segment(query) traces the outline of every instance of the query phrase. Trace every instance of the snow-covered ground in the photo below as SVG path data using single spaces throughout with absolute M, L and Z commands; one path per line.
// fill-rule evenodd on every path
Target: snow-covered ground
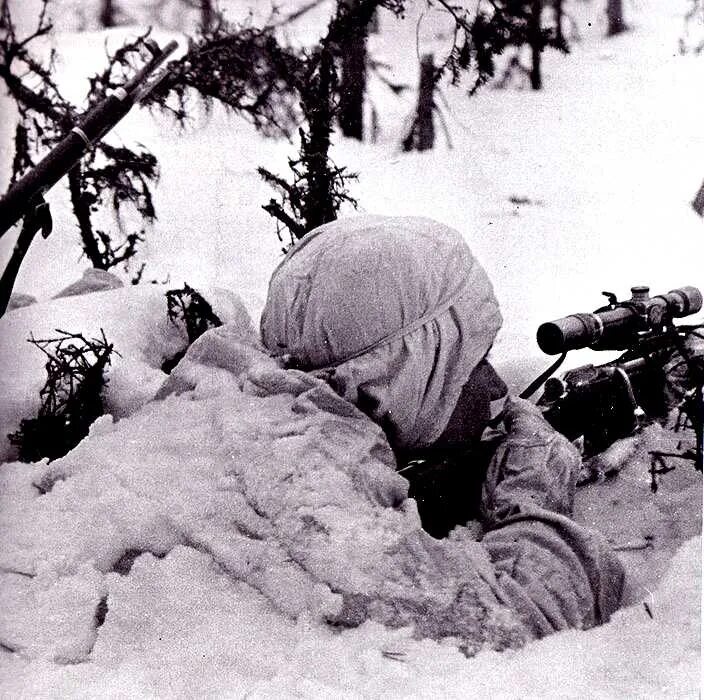
M 223 435 L 255 431 L 255 414 L 244 412 L 230 355 L 180 367 L 182 381 L 196 390 L 163 399 L 161 361 L 186 345 L 184 336 L 166 320 L 165 290 L 187 282 L 202 291 L 228 326 L 250 335 L 240 298 L 256 325 L 270 272 L 281 256 L 272 221 L 259 207 L 272 195 L 255 173 L 259 164 L 282 173 L 295 145 L 261 139 L 249 126 L 216 110 L 180 134 L 168 119 L 134 111 L 115 129 L 120 139 L 145 143 L 161 161 L 162 177 L 156 193 L 158 220 L 144 249 L 145 279 L 170 282 L 49 300 L 85 269 L 61 185 L 50 194 L 56 230 L 48 240 L 34 242 L 15 289 L 36 296 L 41 303 L 11 312 L 0 323 L 0 461 L 14 458 L 5 435 L 37 410 L 44 358 L 24 341 L 30 333 L 45 338 L 55 328 L 95 335 L 101 327 L 120 353 L 111 367 L 105 404 L 113 417 L 100 419 L 82 445 L 58 462 L 0 466 L 1 570 L 0 665 L 2 697 L 186 696 L 423 697 L 697 697 L 699 693 L 701 480 L 685 463 L 663 477 L 660 491 L 652 495 L 642 454 L 658 436 L 649 434 L 627 454 L 628 467 L 617 480 L 583 491 L 577 504 L 580 518 L 606 531 L 631 570 L 630 603 L 607 625 L 591 631 L 562 633 L 518 651 L 484 651 L 470 660 L 460 653 L 457 640 L 416 640 L 408 629 L 390 630 L 373 621 L 340 634 L 319 623 L 320 611 L 330 604 L 320 578 L 297 580 L 274 549 L 255 547 L 240 570 L 241 552 L 223 533 L 256 525 L 224 516 L 226 485 L 212 475 L 227 472 Z M 534 342 L 535 328 L 544 320 L 597 307 L 604 288 L 625 296 L 631 284 L 649 284 L 655 293 L 688 283 L 704 287 L 704 223 L 688 206 L 704 175 L 704 103 L 700 98 L 704 58 L 677 53 L 686 2 L 641 0 L 626 5 L 633 31 L 607 42 L 600 2 L 575 2 L 570 6 L 582 38 L 567 56 L 545 54 L 545 91 L 487 88 L 469 101 L 460 90 L 445 88 L 451 150 L 439 130 L 437 149 L 427 154 L 403 154 L 398 147 L 414 96 L 394 97 L 374 78 L 369 93 L 380 124 L 377 143 L 335 142 L 334 159 L 360 175 L 352 190 L 363 212 L 429 215 L 463 232 L 494 280 L 506 322 L 492 355 L 514 388 L 522 388 L 545 363 Z M 375 57 L 392 65 L 394 79 L 416 85 L 416 51 L 441 50 L 445 38 L 435 13 L 416 7 L 403 23 L 385 16 L 371 47 Z M 85 76 L 100 67 L 104 40 L 116 42 L 137 28 L 78 34 L 66 14 L 52 43 L 61 51 L 61 85 L 78 100 Z M 3 183 L 10 160 L 11 119 L 1 121 Z M 113 569 L 127 550 L 143 551 L 126 576 Z M 102 598 L 108 601 L 104 623 L 96 628 L 95 613 Z M 313 34 L 321 15 L 308 18 L 298 34 Z M 5 261 L 13 239 L 9 234 L 0 241 L 0 262 Z M 53 483 L 51 492 L 40 497 L 31 483 Z

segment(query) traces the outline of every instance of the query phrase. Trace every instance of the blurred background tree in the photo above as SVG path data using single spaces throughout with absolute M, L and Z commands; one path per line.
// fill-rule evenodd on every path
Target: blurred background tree
M 624 19 L 623 0 L 607 0 L 606 10 L 607 24 L 607 36 L 614 36 L 626 31 L 627 27 Z

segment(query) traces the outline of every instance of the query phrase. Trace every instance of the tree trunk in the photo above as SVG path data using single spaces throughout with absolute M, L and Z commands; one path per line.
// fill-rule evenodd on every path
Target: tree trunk
M 102 8 L 99 19 L 102 26 L 106 28 L 115 27 L 117 23 L 116 20 L 116 8 L 113 0 L 103 0 Z
M 366 69 L 367 59 L 366 36 L 360 32 L 355 34 L 346 42 L 342 50 L 342 68 L 340 88 L 339 117 L 340 126 L 343 134 L 348 137 L 363 140 L 363 105 L 366 86 Z
M 692 206 L 695 212 L 700 216 L 704 217 L 704 181 L 701 186 L 692 203 Z
M 338 121 L 343 134 L 348 137 L 363 140 L 363 105 L 366 86 L 367 52 L 366 42 L 370 24 L 365 22 L 365 26 L 348 26 L 345 32 L 344 37 L 339 43 L 339 53 L 341 57 L 341 74 L 339 92 L 340 96 L 339 101 Z M 361 0 L 338 0 L 342 5 L 350 9 L 352 13 L 359 8 Z M 353 24 L 358 24 L 360 20 L 355 20 Z
M 372 18 L 369 24 L 368 30 L 370 34 L 378 34 L 380 31 L 380 27 L 379 8 L 377 7 L 374 11 Z
M 214 19 L 214 12 L 212 0 L 201 0 L 201 31 L 204 35 L 212 28 Z
M 553 0 L 553 8 L 556 38 L 560 43 L 564 43 L 565 39 L 564 36 L 563 25 L 564 15 L 563 0 Z
M 333 198 L 333 193 L 335 186 L 334 175 L 328 166 L 328 156 L 333 118 L 333 86 L 335 78 L 335 67 L 333 57 L 328 49 L 322 49 L 319 67 L 319 75 L 314 104 L 306 110 L 309 127 L 309 134 L 307 138 L 303 135 L 302 158 L 307 169 L 308 185 L 302 208 L 306 232 L 336 219 L 336 213 Z
M 607 36 L 614 36 L 625 31 L 626 27 L 623 15 L 623 0 L 607 0 L 606 12 L 608 25 Z
M 0 3 L 0 29 L 8 29 L 8 19 L 9 13 L 8 0 L 2 0 Z
M 543 48 L 541 36 L 541 24 L 542 0 L 532 0 L 531 5 L 531 14 L 529 28 L 529 40 L 531 48 L 532 61 L 530 73 L 530 79 L 532 90 L 540 90 L 542 87 L 541 62 L 541 55 Z
M 422 57 L 420 67 L 420 76 L 416 114 L 411 128 L 402 145 L 404 151 L 416 150 L 421 151 L 433 149 L 435 136 L 434 129 L 433 112 L 435 108 L 434 98 L 435 76 L 434 55 L 427 54 Z

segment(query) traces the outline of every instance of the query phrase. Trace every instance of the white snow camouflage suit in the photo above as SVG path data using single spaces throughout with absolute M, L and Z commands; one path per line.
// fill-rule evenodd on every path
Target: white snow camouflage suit
M 431 444 L 443 432 L 467 377 L 490 348 L 502 321 L 490 281 L 458 232 L 429 219 L 360 216 L 321 226 L 292 247 L 273 275 L 261 323 L 262 341 L 273 355 L 323 381 L 381 426 L 394 448 L 412 448 Z M 454 566 L 463 568 L 468 582 L 442 612 L 418 598 L 415 602 L 346 592 L 345 605 L 336 622 L 356 625 L 368 617 L 393 625 L 412 623 L 421 634 L 434 637 L 475 632 L 476 649 L 486 642 L 498 649 L 565 628 L 586 628 L 606 621 L 619 604 L 624 576 L 621 565 L 600 535 L 570 520 L 580 457 L 572 445 L 545 422 L 537 409 L 521 399 L 508 399 L 505 409 L 505 436 L 491 462 L 482 493 L 483 540 L 473 548 L 461 527 L 447 541 L 437 542 L 422 532 L 404 544 L 410 549 L 424 549 L 435 562 L 441 578 Z M 458 619 L 469 614 L 479 618 L 472 624 Z M 407 566 L 418 565 L 410 555 Z

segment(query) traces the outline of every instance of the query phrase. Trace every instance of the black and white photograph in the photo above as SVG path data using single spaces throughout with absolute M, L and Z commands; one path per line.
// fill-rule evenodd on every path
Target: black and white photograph
M 701 697 L 702 472 L 704 452 L 704 0 L 0 0 L 0 698 L 484 699 L 697 699 Z

